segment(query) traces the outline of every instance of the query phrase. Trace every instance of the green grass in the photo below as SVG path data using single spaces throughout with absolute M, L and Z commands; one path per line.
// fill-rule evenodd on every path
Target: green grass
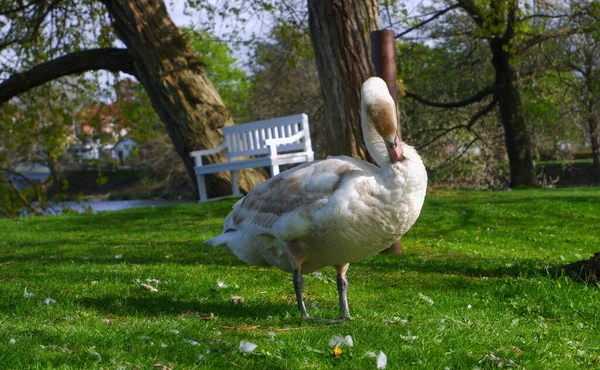
M 403 240 L 405 252 L 398 256 L 379 256 L 349 266 L 350 308 L 355 319 L 345 324 L 327 326 L 299 320 L 290 275 L 274 269 L 247 266 L 222 250 L 203 246 L 203 241 L 219 233 L 233 200 L 197 205 L 141 209 L 93 215 L 72 215 L 0 220 L 0 368 L 151 369 L 153 364 L 171 364 L 175 368 L 304 368 L 375 369 L 375 359 L 364 355 L 369 351 L 386 353 L 389 368 L 451 369 L 498 368 L 491 354 L 528 369 L 579 369 L 600 366 L 600 294 L 597 288 L 576 283 L 561 274 L 555 266 L 587 257 L 600 250 L 600 188 L 571 189 L 492 192 L 466 191 L 438 191 L 428 195 L 420 220 Z M 306 275 L 305 297 L 311 315 L 334 318 L 338 312 L 334 269 L 326 269 L 321 274 Z M 342 347 L 343 354 L 333 358 L 328 342 L 335 335 L 352 335 L 354 347 Z M 139 288 L 148 278 L 162 281 L 155 294 Z M 252 354 L 241 354 L 238 348 L 242 339 L 259 345 Z M 232 295 L 245 297 L 244 305 L 229 302 Z M 43 301 L 47 296 L 57 301 L 49 306 Z M 36 296 L 24 298 L 25 287 Z M 218 280 L 229 286 L 219 288 Z

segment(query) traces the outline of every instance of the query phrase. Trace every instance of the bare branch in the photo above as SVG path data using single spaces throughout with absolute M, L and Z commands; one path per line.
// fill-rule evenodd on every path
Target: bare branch
M 517 19 L 519 20 L 517 21 L 521 22 L 537 18 L 555 19 L 562 18 L 572 17 L 574 15 L 572 14 L 559 14 L 555 15 L 547 14 L 532 14 L 525 16 Z
M 492 85 L 487 87 L 470 97 L 460 101 L 447 103 L 436 102 L 429 100 L 411 92 L 407 91 L 405 93 L 406 96 L 415 100 L 423 104 L 434 107 L 443 108 L 457 108 L 466 106 L 480 101 L 489 95 L 493 94 L 499 90 L 501 86 L 497 85 Z
M 428 146 L 436 141 L 442 137 L 453 131 L 460 129 L 470 129 L 478 120 L 486 115 L 493 110 L 496 105 L 498 101 L 497 97 L 496 96 L 483 108 L 472 116 L 466 124 L 462 124 L 456 125 L 444 130 L 432 139 L 421 145 L 416 150 L 420 150 L 423 148 Z
M 459 154 L 458 156 L 448 158 L 447 160 L 433 168 L 431 169 L 434 171 L 444 167 L 450 163 L 459 160 L 462 156 L 466 154 L 472 145 L 479 140 L 481 140 L 477 137 L 474 138 L 476 139 L 474 139 L 467 144 Z
M 423 26 L 440 17 L 450 11 L 459 7 L 458 3 L 450 6 L 434 13 L 434 15 L 427 19 L 421 22 L 416 25 L 411 27 L 404 31 L 396 35 L 395 38 L 399 38 L 409 33 L 410 32 Z
M 34 213 L 37 215 L 42 215 L 39 209 L 33 206 L 21 192 L 16 185 L 15 181 L 9 177 L 5 179 L 0 178 L 0 183 L 4 182 L 9 184 L 12 189 L 17 195 L 20 199 L 22 203 Z M 18 176 L 30 184 L 34 190 L 36 194 L 36 198 L 40 201 L 40 195 L 32 181 L 28 178 L 22 174 L 8 169 L 2 168 L 1 171 L 12 174 Z
M 107 70 L 115 72 L 122 72 L 130 74 L 137 77 L 135 70 L 133 59 L 126 49 L 108 48 L 101 49 L 93 49 L 75 52 L 38 65 L 27 71 L 15 74 L 5 81 L 0 84 L 0 106 L 13 97 L 19 94 L 48 82 L 67 75 L 77 74 L 93 70 Z
M 530 48 L 539 44 L 545 41 L 562 37 L 571 35 L 576 33 L 579 31 L 575 28 L 571 28 L 568 27 L 552 31 L 547 31 L 543 33 L 533 35 L 531 38 L 523 42 L 523 44 L 518 47 L 517 53 L 522 53 Z

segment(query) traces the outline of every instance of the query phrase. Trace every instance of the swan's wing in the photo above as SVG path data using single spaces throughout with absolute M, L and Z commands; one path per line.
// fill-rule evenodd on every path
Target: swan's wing
M 310 226 L 311 212 L 325 205 L 332 196 L 348 179 L 363 175 L 370 176 L 376 173 L 378 167 L 347 157 L 331 157 L 327 159 L 307 163 L 284 172 L 277 176 L 272 178 L 253 189 L 249 194 L 234 205 L 233 210 L 225 221 L 225 232 L 237 230 L 252 234 L 268 234 L 285 238 L 299 235 L 307 231 Z

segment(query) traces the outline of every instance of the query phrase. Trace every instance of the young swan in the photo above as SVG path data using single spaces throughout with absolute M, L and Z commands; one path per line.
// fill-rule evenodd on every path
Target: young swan
M 346 272 L 350 263 L 373 256 L 385 249 L 407 232 L 419 216 L 426 192 L 427 174 L 420 157 L 414 148 L 399 141 L 394 102 L 383 79 L 373 77 L 364 82 L 361 91 L 361 115 L 363 136 L 368 150 L 378 166 L 346 156 L 331 157 L 304 164 L 284 172 L 259 185 L 233 206 L 233 210 L 224 221 L 224 233 L 205 242 L 214 246 L 221 246 L 235 254 L 239 258 L 250 265 L 269 265 L 293 273 L 293 281 L 299 310 L 302 318 L 309 318 L 302 296 L 303 281 L 302 273 L 315 271 L 327 266 L 334 266 L 337 272 L 337 283 L 341 320 L 349 318 Z

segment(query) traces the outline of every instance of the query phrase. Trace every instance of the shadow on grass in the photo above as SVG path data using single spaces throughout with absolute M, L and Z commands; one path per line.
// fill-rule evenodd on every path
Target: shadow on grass
M 106 295 L 100 298 L 84 298 L 74 301 L 78 306 L 96 310 L 106 315 L 125 316 L 149 316 L 153 317 L 160 316 L 184 317 L 203 319 L 203 315 L 213 314 L 218 317 L 235 318 L 252 318 L 265 319 L 270 316 L 277 317 L 283 317 L 289 312 L 295 312 L 296 305 L 284 302 L 259 301 L 241 304 L 235 304 L 228 301 L 217 302 L 213 301 L 201 302 L 178 301 L 174 302 L 170 297 L 123 297 L 116 295 Z
M 403 270 L 407 272 L 416 272 L 422 274 L 436 274 L 459 275 L 475 278 L 524 277 L 532 277 L 549 276 L 549 270 L 545 267 L 540 267 L 543 261 L 532 259 L 525 259 L 509 261 L 505 259 L 500 260 L 497 258 L 468 258 L 452 255 L 442 255 L 430 258 L 426 258 L 418 254 L 406 253 L 399 256 L 387 256 L 381 257 L 374 261 L 361 263 L 359 264 L 374 272 L 383 273 L 393 271 Z

